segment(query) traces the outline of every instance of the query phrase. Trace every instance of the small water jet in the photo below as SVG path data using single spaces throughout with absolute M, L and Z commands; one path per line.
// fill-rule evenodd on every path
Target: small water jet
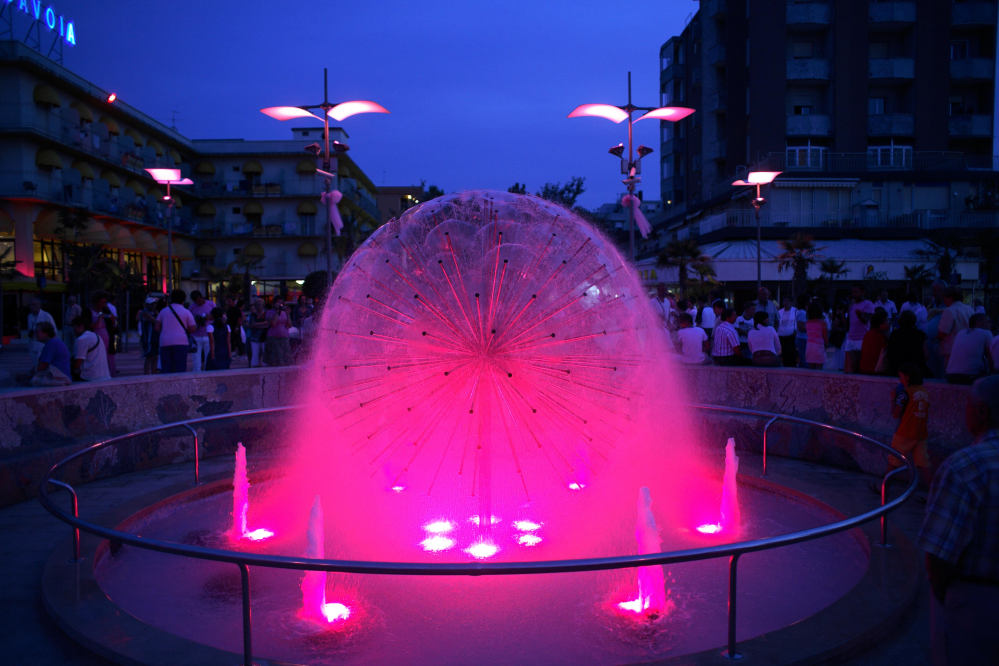
M 618 603 L 619 608 L 648 616 L 656 616 L 666 613 L 669 607 L 669 603 L 666 597 L 665 581 L 661 564 L 638 568 L 638 599 Z M 651 507 L 652 501 L 650 489 L 643 487 L 639 489 L 636 532 L 639 554 L 661 553 L 661 539 Z
M 260 528 L 252 531 L 248 530 L 248 522 L 249 484 L 247 472 L 246 451 L 241 441 L 237 445 L 233 483 L 233 524 L 230 535 L 233 540 L 237 540 L 245 538 L 254 541 L 265 540 L 275 535 L 268 529 Z
M 735 438 L 729 438 L 726 447 L 725 468 L 723 480 L 720 523 L 722 530 L 729 532 L 737 532 L 741 524 L 741 514 L 738 499 L 737 480 L 739 460 L 735 450 Z
M 321 623 L 330 624 L 345 620 L 350 616 L 350 609 L 343 603 L 326 603 L 326 584 L 327 574 L 323 571 L 306 571 L 301 584 L 302 600 L 301 617 Z M 307 527 L 307 544 L 305 556 L 311 559 L 325 559 L 323 513 L 320 497 L 317 495 L 312 506 Z

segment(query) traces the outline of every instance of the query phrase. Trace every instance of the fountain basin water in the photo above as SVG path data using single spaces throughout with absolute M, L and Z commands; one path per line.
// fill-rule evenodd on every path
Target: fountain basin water
M 475 663 L 630 663 L 698 651 L 719 645 L 726 630 L 727 559 L 666 566 L 666 582 L 676 609 L 651 625 L 615 608 L 635 593 L 636 570 L 480 578 L 329 575 L 327 598 L 355 610 L 332 630 L 321 631 L 300 618 L 302 572 L 253 568 L 254 653 L 266 658 L 309 664 L 466 663 L 473 654 Z M 98 582 L 109 598 L 126 612 L 155 627 L 201 643 L 238 652 L 242 642 L 239 576 L 233 565 L 175 557 L 125 546 L 114 553 L 102 548 L 94 567 Z M 740 618 L 738 636 L 741 640 L 802 620 L 838 599 L 858 581 L 868 567 L 864 540 L 853 531 L 780 549 L 746 555 L 740 566 Z M 222 483 L 211 493 L 187 493 L 121 524 L 118 529 L 167 540 L 214 545 L 212 536 L 224 533 L 230 523 L 228 484 Z M 777 535 L 838 520 L 842 515 L 826 506 L 763 481 L 740 476 L 744 538 Z M 306 534 L 278 534 L 274 539 L 251 546 L 255 552 L 301 555 L 307 548 Z M 693 547 L 725 542 L 721 535 L 703 536 L 692 526 L 660 525 L 670 543 Z M 250 494 L 267 492 L 268 481 L 254 483 Z M 413 533 L 414 545 L 426 533 L 423 525 Z M 533 551 L 544 555 L 544 541 Z

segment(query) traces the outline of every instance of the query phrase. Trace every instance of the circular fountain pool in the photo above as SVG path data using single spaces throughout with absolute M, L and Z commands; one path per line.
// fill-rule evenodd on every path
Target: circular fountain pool
M 718 646 L 725 636 L 728 560 L 723 558 L 664 566 L 668 591 L 668 613 L 657 619 L 640 618 L 617 607 L 634 595 L 636 570 L 507 576 L 451 577 L 329 574 L 327 598 L 347 604 L 351 616 L 324 629 L 300 617 L 302 572 L 254 566 L 252 582 L 254 655 L 285 662 L 316 664 L 510 664 L 625 664 L 695 652 Z M 94 566 L 98 584 L 114 603 L 146 624 L 203 644 L 238 653 L 242 645 L 240 574 L 234 565 L 180 557 L 126 546 L 111 548 L 105 543 L 99 550 Z M 745 555 L 740 562 L 738 640 L 743 640 L 798 622 L 835 602 L 861 579 L 868 567 L 867 541 L 856 529 L 814 541 Z M 233 543 L 228 535 L 232 524 L 230 484 L 223 483 L 179 495 L 123 522 L 117 529 L 161 540 L 278 555 L 298 555 L 306 549 L 304 533 L 281 535 L 251 545 L 244 540 Z M 740 476 L 741 540 L 781 535 L 838 521 L 844 516 L 826 505 L 758 479 Z M 699 534 L 695 526 L 660 525 L 663 536 L 672 548 L 694 548 L 726 542 L 722 535 Z M 537 532 L 543 540 L 532 546 L 520 545 L 511 526 L 505 536 L 500 522 L 495 533 L 506 560 L 545 559 L 544 525 Z M 254 485 L 251 493 L 266 494 L 269 481 Z

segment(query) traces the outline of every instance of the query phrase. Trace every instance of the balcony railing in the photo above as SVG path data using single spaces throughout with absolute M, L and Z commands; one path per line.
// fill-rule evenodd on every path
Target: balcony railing
M 786 132 L 787 136 L 830 136 L 832 132 L 832 122 L 830 116 L 818 114 L 802 115 L 788 114 L 786 122 Z
M 916 19 L 916 2 L 871 2 L 869 6 L 869 21 L 872 23 L 914 23 Z
M 991 137 L 993 129 L 993 117 L 990 115 L 974 115 L 970 114 L 961 116 L 950 116 L 948 123 L 950 136 Z
M 831 18 L 831 8 L 829 4 L 817 2 L 808 2 L 806 3 L 788 3 L 787 8 L 786 23 L 790 26 L 814 26 L 829 25 Z
M 772 210 L 760 212 L 760 226 L 764 228 L 817 228 L 851 230 L 868 229 L 898 229 L 931 230 L 947 228 L 990 228 L 999 226 L 999 211 L 942 211 L 926 210 L 914 212 L 870 211 L 844 212 L 778 211 Z M 701 219 L 699 227 L 699 234 L 733 228 L 756 228 L 755 210 L 741 210 L 732 210 Z
M 915 132 L 915 119 L 913 114 L 873 114 L 868 116 L 868 134 L 872 136 L 912 136 Z
M 997 4 L 993 2 L 966 2 L 956 2 L 951 5 L 952 18 L 951 19 L 952 25 L 992 25 L 997 23 Z
M 915 76 L 915 60 L 912 58 L 896 58 L 873 58 L 869 60 L 869 75 L 871 79 L 894 80 L 912 80 Z
M 789 80 L 826 80 L 830 79 L 831 73 L 831 64 L 829 60 L 813 58 L 805 59 L 793 59 L 787 61 L 786 70 L 786 78 Z
M 990 80 L 994 78 L 994 60 L 986 58 L 966 58 L 950 60 L 950 68 L 951 78 L 963 80 Z
M 256 184 L 246 180 L 226 182 L 206 181 L 196 181 L 193 189 L 198 196 L 209 198 L 258 198 L 300 196 L 312 196 L 317 197 L 323 193 L 324 186 L 321 180 L 315 177 L 309 177 L 296 180 L 286 180 Z

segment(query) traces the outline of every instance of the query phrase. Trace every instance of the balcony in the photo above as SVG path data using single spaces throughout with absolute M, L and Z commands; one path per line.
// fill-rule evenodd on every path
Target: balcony
M 679 191 L 683 192 L 685 188 L 685 180 L 684 176 L 673 176 L 662 179 L 662 192 L 667 193 Z
M 814 2 L 796 3 L 788 4 L 787 9 L 786 22 L 789 27 L 808 29 L 822 28 L 828 26 L 831 20 L 831 8 L 829 4 Z
M 706 17 L 716 19 L 724 19 L 726 15 L 726 0 L 706 0 L 702 5 L 702 11 Z
M 662 155 L 666 155 L 685 152 L 685 142 L 683 139 L 675 138 L 662 142 L 661 147 L 661 151 Z
M 726 67 L 726 52 L 724 44 L 719 44 L 709 49 L 707 56 L 708 58 L 708 64 L 715 67 Z
M 993 129 L 993 117 L 990 115 L 975 115 L 970 114 L 959 116 L 950 116 L 948 123 L 950 136 L 969 137 L 991 137 Z
M 254 184 L 247 180 L 225 182 L 209 181 L 197 181 L 193 187 L 196 194 L 201 197 L 220 198 L 264 198 L 314 196 L 319 196 L 323 191 L 322 181 L 314 176 L 300 178 L 302 179 Z
M 868 116 L 868 135 L 873 136 L 911 136 L 915 134 L 914 125 L 914 114 L 873 114 Z
M 914 79 L 915 73 L 915 60 L 912 58 L 874 58 L 869 60 L 869 78 L 883 81 L 908 81 Z
M 993 80 L 995 68 L 993 59 L 981 58 L 965 58 L 950 61 L 950 71 L 952 79 L 963 80 Z
M 727 142 L 724 140 L 717 140 L 708 144 L 707 149 L 707 158 L 713 161 L 725 161 L 727 158 Z
M 888 24 L 904 25 L 913 24 L 916 19 L 916 2 L 871 2 L 869 6 L 869 23 L 876 24 L 878 28 L 884 28 Z
M 661 70 L 660 79 L 660 83 L 663 84 L 677 78 L 683 78 L 684 74 L 683 65 L 679 63 L 673 62 L 672 64 Z
M 786 124 L 786 135 L 798 137 L 803 136 L 810 136 L 827 137 L 832 134 L 832 124 L 831 117 L 827 115 L 798 115 L 788 114 Z
M 315 220 L 315 216 L 310 216 L 304 220 L 300 219 L 288 219 L 283 215 L 263 217 L 259 222 L 253 223 L 241 218 L 228 219 L 224 216 L 220 216 L 216 219 L 202 224 L 206 236 L 221 236 L 254 237 L 258 238 L 292 236 L 313 236 L 321 234 L 323 223 Z
M 727 106 L 727 92 L 721 91 L 710 96 L 707 101 L 705 110 L 710 113 L 725 113 Z
M 830 79 L 831 73 L 831 61 L 824 59 L 810 59 L 795 59 L 787 61 L 786 79 L 796 81 L 826 81 Z
M 997 4 L 993 2 L 969 2 L 955 2 L 952 6 L 952 17 L 951 21 L 953 26 L 992 25 L 997 24 Z
M 838 212 L 780 211 L 764 208 L 760 215 L 760 226 L 764 228 L 814 228 L 837 229 L 895 229 L 932 230 L 944 228 L 993 228 L 999 224 L 999 211 L 972 211 L 926 210 L 914 212 L 879 211 Z M 727 228 L 740 228 L 755 229 L 757 221 L 753 210 L 729 210 L 724 213 L 702 219 L 700 229 L 702 234 Z

